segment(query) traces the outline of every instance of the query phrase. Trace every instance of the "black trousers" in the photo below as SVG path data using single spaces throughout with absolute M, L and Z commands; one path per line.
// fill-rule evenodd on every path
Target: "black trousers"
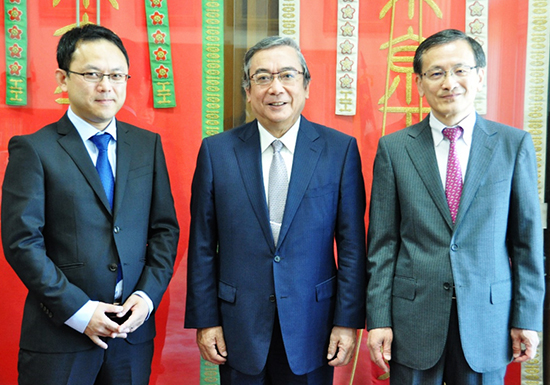
M 460 339 L 456 301 L 453 300 L 450 319 L 448 335 L 446 345 L 441 358 L 435 366 L 427 370 L 416 370 L 394 362 L 390 362 L 390 384 L 394 385 L 441 385 L 445 382 L 446 385 L 500 385 L 504 384 L 504 378 L 506 371 L 506 366 L 495 371 L 484 373 L 480 373 L 473 371 L 467 362 L 464 355 Z
M 252 376 L 239 372 L 231 367 L 227 364 L 221 365 L 219 369 L 220 373 L 221 385 L 332 385 L 334 368 L 327 364 L 309 373 L 302 375 L 297 375 L 292 372 L 290 368 L 284 346 L 278 316 L 276 316 L 269 353 L 265 367 L 259 375 Z
M 107 350 L 96 347 L 85 351 L 70 353 L 39 353 L 21 349 L 19 353 L 18 369 L 19 373 L 19 385 L 145 385 L 149 383 L 154 346 L 153 340 L 141 344 L 133 345 L 120 338 L 106 340 L 109 346 Z

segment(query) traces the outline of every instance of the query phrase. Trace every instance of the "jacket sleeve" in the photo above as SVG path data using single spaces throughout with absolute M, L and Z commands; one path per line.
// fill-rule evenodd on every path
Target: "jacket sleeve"
M 64 273 L 52 260 L 48 255 L 43 231 L 46 224 L 45 206 L 46 202 L 46 182 L 45 171 L 42 161 L 31 140 L 25 136 L 11 138 L 8 149 L 10 156 L 4 179 L 2 190 L 2 196 L 1 225 L 4 254 L 7 260 L 32 295 L 41 303 L 51 316 L 52 321 L 59 325 L 68 319 L 90 299 L 80 288 L 70 282 Z
M 335 234 L 337 246 L 338 264 L 337 297 L 334 320 L 334 324 L 339 326 L 352 327 L 361 329 L 365 327 L 365 264 L 366 260 L 365 243 L 365 210 L 366 203 L 364 182 L 362 174 L 361 163 L 356 141 L 352 139 L 349 144 L 343 170 L 340 188 L 337 221 Z
M 540 206 L 537 189 L 537 169 L 535 151 L 530 135 L 526 134 L 520 145 L 512 182 L 512 191 L 510 199 L 510 208 L 507 237 L 513 274 L 513 297 L 511 327 L 533 330 L 542 330 L 544 287 L 543 243 Z
M 220 325 L 217 296 L 217 253 L 218 239 L 214 195 L 213 174 L 211 158 L 207 140 L 203 140 L 198 157 L 192 185 L 191 210 L 191 217 L 188 256 L 187 275 L 187 296 L 185 322 L 185 328 L 196 328 L 211 327 Z
M 147 236 L 147 243 L 146 262 L 143 271 L 135 289 L 144 291 L 152 300 L 156 309 L 159 305 L 163 295 L 173 275 L 173 268 L 176 256 L 179 237 L 179 228 L 172 195 L 168 173 L 160 136 L 155 133 L 154 154 L 154 168 L 149 218 Z

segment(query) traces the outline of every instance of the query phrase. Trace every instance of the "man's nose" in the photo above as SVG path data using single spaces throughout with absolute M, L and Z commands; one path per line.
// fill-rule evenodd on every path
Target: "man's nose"
M 458 83 L 458 79 L 457 77 L 452 70 L 450 70 L 445 73 L 442 83 L 441 87 L 447 89 L 451 89 L 455 88 Z
M 284 89 L 282 82 L 280 80 L 278 75 L 275 75 L 273 80 L 269 88 L 270 92 L 274 93 L 278 93 L 283 91 L 282 90 Z

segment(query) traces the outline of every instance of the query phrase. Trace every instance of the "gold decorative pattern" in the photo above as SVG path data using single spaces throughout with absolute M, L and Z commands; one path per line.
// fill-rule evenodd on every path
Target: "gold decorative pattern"
M 289 37 L 295 40 L 299 45 L 300 39 L 300 0 L 279 0 L 279 36 Z

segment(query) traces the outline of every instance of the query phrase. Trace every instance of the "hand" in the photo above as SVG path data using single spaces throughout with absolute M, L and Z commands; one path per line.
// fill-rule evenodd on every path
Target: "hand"
M 538 333 L 535 331 L 522 329 L 512 328 L 511 330 L 512 346 L 514 362 L 524 362 L 529 360 L 535 357 L 539 340 Z M 524 345 L 525 349 L 522 349 L 522 344 Z
M 384 328 L 376 328 L 369 331 L 368 336 L 367 344 L 369 348 L 371 359 L 373 362 L 387 373 L 389 372 L 389 367 L 386 363 L 391 360 L 391 346 L 393 339 L 393 332 L 391 328 L 386 327 Z
M 221 326 L 207 328 L 197 329 L 197 337 L 196 339 L 202 358 L 214 364 L 219 365 L 224 364 L 227 360 L 227 355 L 226 346 L 223 334 L 223 330 Z
M 123 307 L 115 305 L 99 302 L 84 332 L 95 344 L 104 349 L 108 349 L 108 345 L 99 337 L 122 338 L 126 338 L 127 334 L 119 332 L 119 325 L 110 319 L 105 313 L 119 313 L 123 311 Z
M 143 298 L 136 294 L 132 294 L 126 301 L 122 306 L 124 310 L 119 313 L 115 316 L 122 318 L 128 311 L 132 312 L 130 316 L 124 323 L 120 325 L 118 329 L 119 333 L 131 333 L 138 329 L 145 321 L 149 313 L 149 308 L 146 301 Z
M 344 327 L 334 326 L 330 336 L 327 358 L 329 360 L 328 364 L 335 367 L 347 365 L 350 361 L 355 350 L 357 335 L 357 329 Z

